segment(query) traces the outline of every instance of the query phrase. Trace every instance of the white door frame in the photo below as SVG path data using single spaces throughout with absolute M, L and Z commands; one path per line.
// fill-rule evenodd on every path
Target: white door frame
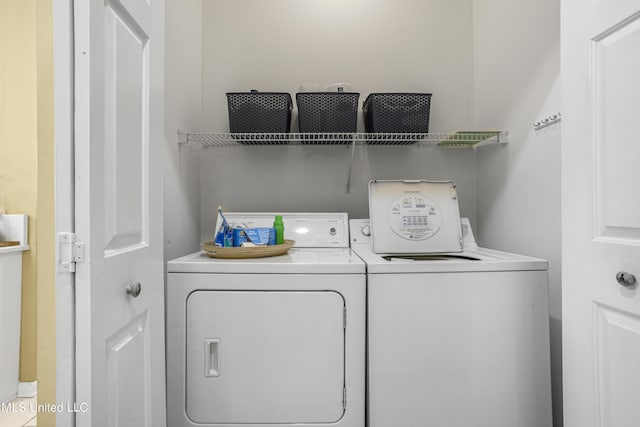
M 73 22 L 73 0 L 53 0 L 54 98 L 55 210 L 56 233 L 74 232 L 74 115 L 73 111 L 74 101 L 74 75 Z M 66 405 L 75 403 L 75 274 L 67 272 L 56 272 L 56 401 Z M 61 411 L 56 414 L 57 426 L 75 427 L 75 417 L 72 412 Z M 57 264 L 59 255 L 57 252 Z

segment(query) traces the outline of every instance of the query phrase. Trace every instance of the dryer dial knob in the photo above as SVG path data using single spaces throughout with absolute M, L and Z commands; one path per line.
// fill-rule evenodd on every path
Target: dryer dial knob
M 370 225 L 363 225 L 361 228 L 361 232 L 363 235 L 368 237 L 372 235 L 371 234 Z

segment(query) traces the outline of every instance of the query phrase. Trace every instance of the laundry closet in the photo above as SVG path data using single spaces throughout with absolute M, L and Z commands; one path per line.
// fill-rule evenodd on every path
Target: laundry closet
M 453 180 L 456 185 L 461 216 L 469 219 L 479 245 L 549 260 L 549 305 L 554 426 L 560 426 L 562 415 L 560 337 L 560 130 L 558 124 L 536 129 L 533 124 L 559 114 L 560 38 L 560 8 L 559 1 L 453 0 L 166 0 L 165 43 L 164 249 L 166 261 L 197 251 L 201 242 L 213 239 L 218 205 L 231 212 L 346 212 L 351 219 L 369 217 L 368 183 L 373 179 Z M 320 88 L 346 81 L 360 94 L 358 132 L 363 132 L 362 103 L 371 92 L 413 92 L 432 93 L 429 130 L 437 134 L 461 131 L 496 131 L 498 136 L 474 148 L 413 145 L 281 145 L 203 144 L 188 138 L 189 133 L 225 133 L 229 131 L 226 93 L 252 90 L 296 93 L 302 84 L 317 84 Z M 292 132 L 297 132 L 297 110 L 293 109 Z

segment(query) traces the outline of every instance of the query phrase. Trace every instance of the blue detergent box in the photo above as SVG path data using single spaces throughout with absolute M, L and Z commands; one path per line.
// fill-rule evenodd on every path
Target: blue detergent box
M 268 228 L 233 228 L 233 246 L 239 247 L 244 242 L 250 242 L 259 245 L 276 245 L 276 233 L 275 228 Z
M 230 227 L 224 226 L 226 227 L 222 227 L 222 230 L 217 232 L 215 238 L 214 242 L 215 246 L 220 247 L 228 247 L 233 246 L 233 231 Z

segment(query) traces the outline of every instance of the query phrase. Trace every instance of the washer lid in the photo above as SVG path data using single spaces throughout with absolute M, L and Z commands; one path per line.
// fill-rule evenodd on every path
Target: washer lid
M 381 254 L 450 253 L 463 251 L 463 243 L 456 187 L 453 181 L 398 180 L 384 181 L 374 180 L 369 182 L 369 209 L 373 252 Z

